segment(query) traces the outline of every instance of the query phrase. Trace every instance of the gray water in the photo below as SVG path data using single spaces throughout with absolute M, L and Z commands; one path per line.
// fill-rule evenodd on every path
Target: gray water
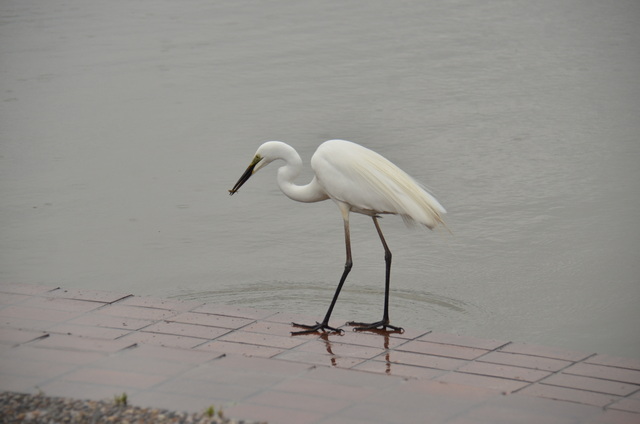
M 323 317 L 343 268 L 344 252 L 341 216 L 334 203 L 296 204 L 280 193 L 275 181 L 276 163 L 255 175 L 234 198 L 227 194 L 262 141 L 282 140 L 297 148 L 306 164 L 321 141 L 334 138 L 349 139 L 380 152 L 430 188 L 448 211 L 449 232 L 407 229 L 398 217 L 387 216 L 380 222 L 393 252 L 391 322 L 405 327 L 543 344 L 640 358 L 640 139 L 640 4 L 636 1 L 348 1 L 335 2 L 263 1 L 86 1 L 4 0 L 0 5 L 0 280 L 7 282 L 40 283 L 233 304 Z M 380 319 L 382 313 L 384 256 L 370 218 L 352 215 L 354 267 L 334 312 L 335 321 Z M 313 175 L 307 169 L 298 181 L 305 184 Z

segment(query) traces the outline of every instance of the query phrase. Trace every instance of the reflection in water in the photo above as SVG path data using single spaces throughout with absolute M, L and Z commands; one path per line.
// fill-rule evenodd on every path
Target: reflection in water
M 369 330 L 368 333 L 374 333 L 382 336 L 382 345 L 385 352 L 384 359 L 385 357 L 385 374 L 391 375 L 391 364 L 389 347 L 390 343 L 390 333 L 395 333 L 396 331 L 373 330 Z M 319 337 L 324 342 L 326 351 L 329 355 L 330 366 L 338 367 L 341 358 L 338 354 L 334 353 L 333 346 L 329 337 L 330 333 L 339 336 L 338 334 L 326 332 L 322 332 Z

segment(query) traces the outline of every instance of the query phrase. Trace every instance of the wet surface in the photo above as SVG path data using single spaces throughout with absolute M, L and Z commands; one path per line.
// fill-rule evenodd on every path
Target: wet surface
M 385 217 L 380 223 L 393 253 L 391 319 L 396 325 L 493 338 L 516 340 L 636 357 L 640 356 L 638 299 L 640 180 L 640 112 L 638 4 L 633 1 L 586 4 L 582 2 L 458 2 L 454 4 L 348 2 L 340 5 L 277 2 L 208 3 L 140 2 L 118 6 L 87 2 L 5 1 L 0 8 L 0 58 L 4 67 L 0 79 L 0 278 L 4 281 L 57 284 L 85 289 L 108 289 L 323 316 L 345 263 L 341 215 L 331 202 L 309 205 L 292 202 L 277 190 L 274 163 L 230 198 L 228 192 L 263 140 L 282 140 L 294 146 L 307 164 L 315 148 L 324 140 L 341 137 L 375 149 L 428 186 L 448 210 L 447 224 L 453 233 L 407 230 L 399 218 Z M 384 257 L 370 218 L 354 216 L 351 222 L 354 264 L 334 314 L 358 321 L 377 321 L 382 313 Z M 306 169 L 299 183 L 312 178 Z

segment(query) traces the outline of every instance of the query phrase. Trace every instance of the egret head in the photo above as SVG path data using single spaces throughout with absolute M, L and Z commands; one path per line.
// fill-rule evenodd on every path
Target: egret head
M 235 194 L 246 181 L 255 173 L 276 159 L 277 157 L 272 154 L 277 142 L 267 142 L 260 146 L 257 151 L 248 167 L 231 190 L 229 190 L 229 194 L 231 195 Z

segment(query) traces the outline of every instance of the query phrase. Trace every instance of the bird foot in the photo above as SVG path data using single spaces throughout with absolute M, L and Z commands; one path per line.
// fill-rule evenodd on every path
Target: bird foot
M 339 334 L 343 334 L 345 330 L 335 328 L 328 325 L 328 323 L 320 323 L 318 322 L 314 325 L 310 325 L 294 323 L 292 322 L 291 324 L 296 327 L 303 328 L 306 330 L 291 332 L 291 335 L 299 335 L 315 333 L 320 331 L 325 332 L 334 332 Z
M 354 322 L 352 321 L 345 324 L 354 327 L 354 331 L 368 331 L 392 333 L 404 333 L 404 329 L 400 327 L 390 325 L 387 321 L 383 320 L 377 322 L 371 323 Z

